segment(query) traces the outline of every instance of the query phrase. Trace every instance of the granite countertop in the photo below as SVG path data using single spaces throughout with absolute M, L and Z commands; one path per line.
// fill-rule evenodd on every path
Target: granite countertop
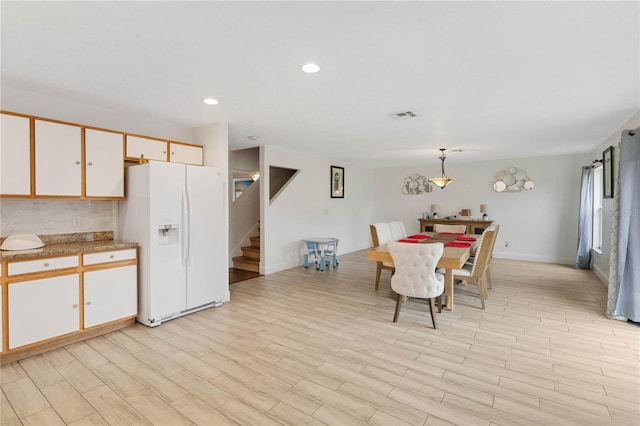
M 113 238 L 113 233 L 109 231 L 107 232 L 94 232 L 74 234 L 65 234 L 45 235 L 39 236 L 46 246 L 35 249 L 11 251 L 0 251 L 0 260 L 5 261 L 35 259 L 44 257 L 48 257 L 113 250 L 137 247 L 137 243 L 115 240 Z

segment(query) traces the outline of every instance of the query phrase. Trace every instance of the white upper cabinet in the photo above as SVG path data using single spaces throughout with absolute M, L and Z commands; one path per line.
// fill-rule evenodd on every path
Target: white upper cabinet
M 113 198 L 124 197 L 124 138 L 123 134 L 92 129 L 85 129 L 85 197 L 100 197 Z
M 0 114 L 0 126 L 1 130 L 0 141 L 0 194 L 5 195 L 10 195 L 29 196 L 31 191 L 30 126 L 30 119 L 26 117 L 4 114 Z
M 150 160 L 167 161 L 167 142 L 159 140 L 135 136 L 126 135 L 126 158 L 134 160 L 139 158 L 143 155 L 145 159 Z
M 81 127 L 77 126 L 40 120 L 35 120 L 35 196 L 55 196 L 80 197 L 82 193 L 82 172 Z
M 196 165 L 203 165 L 203 146 L 198 146 L 190 145 L 179 143 L 169 142 L 169 150 L 170 154 L 169 161 L 172 162 L 182 163 Z

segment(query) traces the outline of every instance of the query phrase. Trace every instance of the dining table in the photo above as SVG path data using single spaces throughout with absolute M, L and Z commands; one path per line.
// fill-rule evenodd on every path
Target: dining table
M 445 244 L 443 254 L 436 266 L 445 270 L 445 302 L 443 309 L 450 310 L 454 310 L 454 270 L 462 268 L 478 245 L 480 240 L 480 235 L 451 233 L 445 232 L 440 233 L 432 232 L 422 232 L 399 240 L 408 243 L 410 242 L 422 244 L 435 243 L 439 242 Z M 373 247 L 367 251 L 367 259 L 374 261 L 393 262 L 393 259 L 388 249 L 386 243 L 377 247 Z M 469 247 L 460 247 L 468 243 Z M 447 245 L 447 243 L 454 243 L 453 246 Z

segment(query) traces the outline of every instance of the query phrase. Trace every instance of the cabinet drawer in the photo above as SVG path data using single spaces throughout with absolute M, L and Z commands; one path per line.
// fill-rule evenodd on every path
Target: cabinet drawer
M 109 251 L 87 254 L 83 254 L 83 265 L 89 265 L 112 262 L 120 261 L 125 260 L 136 259 L 136 249 L 127 249 L 125 250 L 119 250 Z
M 78 256 L 72 256 L 53 258 L 47 258 L 29 261 L 17 262 L 10 262 L 8 265 L 8 276 L 29 273 L 41 272 L 78 266 Z

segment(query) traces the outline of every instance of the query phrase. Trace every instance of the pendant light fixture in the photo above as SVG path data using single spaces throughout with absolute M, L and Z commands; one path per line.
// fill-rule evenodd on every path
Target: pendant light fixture
M 441 154 L 439 158 L 441 161 L 441 177 L 430 178 L 429 181 L 440 188 L 443 189 L 450 183 L 456 179 L 454 178 L 450 178 L 445 175 L 444 166 L 444 162 L 446 158 L 445 152 L 445 148 L 440 148 Z

